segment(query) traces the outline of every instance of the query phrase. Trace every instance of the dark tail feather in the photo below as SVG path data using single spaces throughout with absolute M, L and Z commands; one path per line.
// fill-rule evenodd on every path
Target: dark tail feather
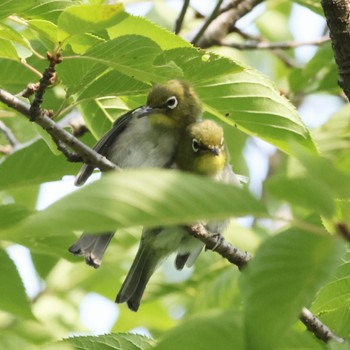
M 175 259 L 175 266 L 177 270 L 182 270 L 187 262 L 190 255 L 190 253 L 182 254 L 178 253 Z
M 69 250 L 72 254 L 77 255 L 84 256 L 87 264 L 95 268 L 99 267 L 102 261 L 103 256 L 111 240 L 114 235 L 114 232 L 106 232 L 108 233 L 97 234 L 83 233 L 77 242 L 72 245 Z
M 150 247 L 148 245 L 146 246 L 141 243 L 140 247 L 137 253 L 133 263 L 128 273 L 116 298 L 116 302 L 119 303 L 127 302 L 129 308 L 133 311 L 137 311 L 139 307 L 141 300 L 147 284 L 149 280 L 156 268 L 159 260 L 156 252 Z
M 80 186 L 83 185 L 90 176 L 94 170 L 94 167 L 86 164 L 84 164 L 81 168 L 75 179 L 75 184 L 76 186 Z

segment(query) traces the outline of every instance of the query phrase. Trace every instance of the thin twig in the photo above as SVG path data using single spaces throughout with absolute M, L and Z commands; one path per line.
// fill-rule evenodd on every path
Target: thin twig
M 43 97 L 46 90 L 49 86 L 53 84 L 53 81 L 55 77 L 56 72 L 54 67 L 62 61 L 59 53 L 52 55 L 48 53 L 49 67 L 45 69 L 44 73 L 35 92 L 35 97 L 32 103 L 30 108 L 31 120 L 34 121 L 41 113 L 42 115 L 41 105 L 43 101 Z
M 33 95 L 37 90 L 39 86 L 39 83 L 29 83 L 26 88 L 14 96 L 20 97 L 24 97 L 27 98 Z
M 206 248 L 216 252 L 233 264 L 237 266 L 241 270 L 246 266 L 252 258 L 248 252 L 243 252 L 234 247 L 221 236 L 209 233 L 202 224 L 198 224 L 185 227 L 189 233 L 203 242 L 206 246 Z M 345 340 L 336 335 L 314 315 L 308 309 L 304 307 L 300 315 L 299 319 L 307 328 L 310 331 L 318 338 L 326 342 L 332 340 L 341 343 Z
M 10 128 L 8 128 L 1 120 L 0 123 L 0 131 L 3 132 L 11 147 L 14 148 L 19 145 L 19 143 L 17 139 Z
M 299 63 L 298 61 L 284 53 L 282 50 L 272 50 L 271 53 L 281 60 L 287 67 L 301 69 L 304 67 L 303 64 Z
M 218 1 L 215 7 L 209 17 L 207 17 L 207 18 L 202 26 L 198 32 L 193 39 L 192 42 L 193 45 L 196 45 L 199 40 L 202 36 L 203 34 L 209 26 L 217 16 L 219 12 L 220 7 L 223 1 L 224 0 L 218 0 Z
M 260 41 L 241 43 L 235 43 L 229 42 L 225 40 L 221 41 L 220 45 L 233 48 L 240 50 L 274 50 L 276 49 L 285 50 L 305 46 L 319 46 L 331 40 L 330 39 L 329 36 L 325 36 L 318 39 L 311 41 L 299 42 L 295 41 L 285 42 L 277 42 L 275 43 Z
M 220 43 L 222 46 L 226 46 L 234 48 L 241 50 L 268 49 L 277 57 L 284 62 L 287 67 L 302 69 L 303 65 L 299 63 L 294 59 L 283 52 L 283 49 L 287 49 L 300 46 L 313 45 L 320 45 L 330 40 L 328 35 L 324 35 L 319 39 L 313 41 L 305 42 L 297 43 L 299 42 L 275 43 L 267 43 L 262 37 L 249 34 L 241 30 L 235 26 L 232 26 L 231 31 L 239 34 L 243 38 L 250 41 L 249 43 L 244 43 L 244 44 L 228 42 L 223 39 Z M 287 45 L 290 44 L 290 46 Z
M 41 72 L 40 72 L 32 66 L 31 65 L 27 63 L 25 59 L 21 59 L 21 64 L 23 65 L 35 74 L 41 78 L 42 76 Z
M 118 167 L 103 156 L 93 150 L 80 141 L 78 139 L 58 125 L 52 120 L 50 118 L 44 110 L 42 113 L 35 118 L 35 123 L 39 124 L 44 129 L 52 136 L 54 140 L 59 140 L 79 154 L 86 164 L 93 165 L 103 171 L 118 169 L 120 168 Z M 0 88 L 0 101 L 4 103 L 9 107 L 14 109 L 25 116 L 29 119 L 33 118 L 30 112 L 30 105 L 24 102 L 15 96 Z
M 61 140 L 57 139 L 53 139 L 57 146 L 57 149 L 63 153 L 66 158 L 69 162 L 83 162 L 83 160 L 81 156 L 76 153 L 71 152 L 65 145 Z
M 196 43 L 196 46 L 203 48 L 207 48 L 218 44 L 230 33 L 234 30 L 235 25 L 238 20 L 248 13 L 252 11 L 252 9 L 264 0 L 235 0 L 227 11 L 220 13 L 210 24 L 203 34 Z
M 176 19 L 174 32 L 176 33 L 174 34 L 178 34 L 180 31 L 181 30 L 184 19 L 185 16 L 190 2 L 190 0 L 184 0 L 182 8 L 180 13 L 177 19 Z

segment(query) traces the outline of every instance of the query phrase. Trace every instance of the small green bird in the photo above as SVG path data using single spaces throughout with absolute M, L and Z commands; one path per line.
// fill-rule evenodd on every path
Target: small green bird
M 135 168 L 156 167 L 163 168 L 170 167 L 174 160 L 175 149 L 180 136 L 188 125 L 201 119 L 202 109 L 201 102 L 194 90 L 187 82 L 179 80 L 171 80 L 165 83 L 153 86 L 148 96 L 146 105 L 135 109 L 118 118 L 111 129 L 94 145 L 94 150 L 103 155 L 122 168 Z M 87 264 L 96 268 L 100 266 L 102 259 L 114 232 L 98 233 L 83 233 L 79 240 L 68 249 L 72 254 L 84 256 Z M 76 177 L 75 184 L 79 186 L 85 183 L 94 170 L 93 166 L 84 164 Z
M 192 236 L 183 228 L 177 227 L 143 229 L 139 248 L 133 263 L 121 288 L 116 298 L 117 303 L 127 302 L 128 307 L 134 311 L 138 310 L 143 293 L 150 278 L 161 261 L 170 254 L 176 252 L 175 266 L 179 271 L 186 265 L 191 267 L 204 247 L 202 242 Z M 223 129 L 212 120 L 204 120 L 188 126 L 179 141 L 175 156 L 175 167 L 182 170 L 208 176 L 218 181 L 240 185 L 240 181 L 233 171 L 229 162 L 229 156 L 225 146 Z M 203 223 L 210 233 L 221 234 L 229 224 L 229 219 L 225 220 Z

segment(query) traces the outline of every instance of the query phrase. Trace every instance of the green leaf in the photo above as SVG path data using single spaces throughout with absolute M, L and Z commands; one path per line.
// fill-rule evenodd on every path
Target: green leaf
M 122 20 L 125 16 L 124 8 L 122 4 L 109 5 L 77 5 L 69 7 L 62 12 L 58 19 L 58 26 L 59 30 L 58 37 L 58 41 L 62 42 L 73 35 L 80 34 L 87 32 L 94 32 L 105 29 L 112 26 Z
M 57 41 L 57 26 L 51 22 L 46 20 L 36 19 L 34 19 L 27 22 L 30 29 L 37 35 L 39 39 L 45 46 L 50 51 L 54 49 L 58 42 Z
M 177 35 L 171 32 L 166 30 L 145 18 L 133 16 L 128 14 L 126 18 L 122 21 L 115 25 L 107 29 L 109 35 L 111 39 L 114 39 L 121 36 L 133 34 L 142 36 L 147 35 L 148 38 L 153 40 L 164 50 L 169 50 L 174 48 L 185 47 L 189 47 L 192 45 Z
M 293 153 L 290 143 L 294 141 L 316 153 L 316 149 L 311 137 L 309 131 L 301 120 L 294 106 L 276 90 L 271 83 L 259 73 L 249 69 L 244 69 L 244 71 L 234 74 L 227 75 L 224 79 L 220 79 L 206 83 L 197 88 L 206 109 L 210 114 L 216 116 L 224 122 L 239 128 L 250 135 L 259 137 L 271 143 L 283 151 L 289 153 Z
M 113 70 L 102 75 L 96 79 L 89 85 L 86 88 L 79 97 L 78 100 L 90 99 L 95 97 L 104 96 L 124 96 L 132 94 L 137 94 L 144 93 L 149 90 L 149 86 L 135 79 L 129 77 L 117 71 Z
M 117 117 L 127 112 L 129 110 L 124 106 L 118 104 L 116 99 L 112 100 L 108 99 L 99 99 L 101 100 L 96 100 L 84 102 L 79 106 L 79 110 L 83 116 L 89 129 L 95 137 L 97 139 L 101 138 L 111 127 L 113 121 L 117 119 Z
M 68 162 L 63 156 L 54 156 L 48 148 L 43 140 L 39 140 L 30 144 L 26 147 L 24 147 L 13 153 L 4 160 L 0 165 L 0 189 L 9 188 L 15 186 L 24 186 L 56 180 L 60 180 L 64 175 L 76 173 L 78 166 Z
M 60 257 L 44 254 L 42 254 L 31 252 L 31 257 L 37 273 L 39 274 L 40 278 L 44 279 L 45 280 L 56 265 L 59 261 Z
M 104 41 L 103 39 L 95 35 L 87 33 L 76 35 L 75 35 L 69 39 L 69 44 L 73 51 L 78 54 L 82 54 L 86 53 L 87 50 L 96 45 Z
M 350 173 L 336 168 L 332 161 L 323 157 L 317 156 L 308 152 L 302 152 L 299 147 L 295 147 L 298 159 L 305 169 L 309 177 L 324 184 L 329 189 L 337 196 L 342 199 L 350 197 Z
M 135 334 L 112 334 L 96 336 L 88 336 L 74 337 L 63 340 L 64 343 L 68 343 L 72 345 L 74 349 L 79 349 L 112 350 L 145 350 L 153 348 L 154 342 L 153 340 L 144 336 L 139 335 Z
M 144 36 L 134 35 L 127 35 L 102 43 L 88 50 L 85 55 L 78 57 L 74 56 L 64 58 L 67 60 L 77 60 L 80 62 L 85 59 L 92 61 L 114 69 L 132 78 L 147 82 L 152 81 L 157 82 L 172 78 L 175 76 L 182 76 L 182 71 L 172 62 L 157 64 L 155 61 L 156 57 L 162 54 L 161 48 L 153 41 Z
M 215 313 L 199 318 L 190 320 L 177 327 L 165 334 L 159 343 L 155 348 L 157 350 L 173 350 L 180 349 L 203 350 L 211 350 L 215 349 L 226 350 L 242 350 L 247 348 L 244 345 L 244 339 L 240 317 L 237 312 L 231 310 L 230 312 L 220 313 Z
M 11 41 L 0 39 L 0 58 L 5 58 L 14 60 L 18 60 L 19 58 L 16 49 L 12 43 Z
M 330 43 L 327 43 L 318 48 L 317 52 L 309 62 L 301 69 L 294 69 L 289 76 L 289 83 L 292 91 L 296 94 L 300 94 L 301 92 L 308 93 L 323 91 L 334 93 L 338 93 L 340 89 L 337 82 L 337 67 L 335 63 L 333 51 Z
M 332 160 L 334 164 L 345 171 L 349 169 L 350 159 L 350 154 L 348 151 L 350 148 L 350 105 L 346 104 L 340 110 L 333 114 L 328 121 L 318 128 L 313 130 L 312 134 L 319 148 L 322 155 Z
M 0 19 L 4 18 L 10 15 L 17 13 L 19 13 L 24 10 L 33 7 L 35 4 L 35 0 L 5 0 L 0 3 Z
M 318 339 L 310 332 L 305 332 L 301 333 L 291 330 L 284 339 L 282 344 L 278 348 L 278 350 L 329 350 L 329 349 L 325 342 L 323 342 Z
M 268 180 L 267 184 L 267 188 L 270 194 L 279 199 L 285 200 L 290 204 L 303 207 L 326 216 L 327 217 L 331 217 L 335 211 L 335 206 L 333 194 L 331 190 L 321 182 L 316 179 L 307 177 L 301 177 L 291 178 L 279 177 Z
M 87 87 L 104 72 L 105 72 L 107 67 L 97 62 L 92 61 L 83 59 L 70 59 L 68 58 L 64 60 L 64 63 L 57 66 L 56 70 L 60 79 L 67 88 L 67 95 L 69 96 L 74 94 L 78 92 L 80 93 Z
M 246 337 L 248 348 L 261 350 L 274 348 L 281 341 L 288 330 L 297 320 L 303 306 L 310 304 L 320 286 L 326 282 L 340 262 L 341 246 L 335 239 L 329 236 L 318 234 L 314 234 L 296 229 L 290 229 L 268 240 L 261 246 L 256 255 L 242 274 L 242 290 L 245 301 L 245 323 Z
M 340 265 L 336 271 L 333 279 L 320 290 L 311 308 L 312 312 L 324 322 L 328 325 L 331 325 L 332 331 L 343 337 L 348 337 L 350 330 L 350 263 L 349 259 L 344 258 L 344 263 Z
M 1 205 L 0 208 L 0 219 L 1 225 L 0 230 L 5 230 L 10 227 L 17 224 L 25 218 L 32 214 L 33 212 L 29 210 L 22 206 L 13 204 L 8 204 L 10 205 Z
M 4 250 L 0 249 L 0 259 L 1 273 L 0 294 L 1 295 L 0 302 L 0 309 L 11 313 L 24 318 L 33 318 L 31 310 L 30 305 L 26 296 L 24 288 L 14 263 L 9 257 Z
M 21 34 L 17 32 L 12 28 L 2 23 L 0 23 L 0 38 L 6 40 L 19 44 L 29 49 L 31 48 L 30 44 Z
M 1 73 L 0 86 L 10 92 L 16 94 L 21 91 L 26 87 L 29 82 L 37 81 L 38 77 L 32 72 L 24 67 L 20 62 L 7 59 L 0 59 Z
M 153 170 L 134 170 L 111 173 L 106 174 L 103 178 L 63 198 L 44 210 L 36 214 L 19 226 L 18 232 L 29 232 L 33 235 L 38 235 L 50 233 L 64 234 L 64 232 L 79 229 L 92 232 L 99 232 L 126 227 L 134 227 L 140 225 L 150 226 L 171 225 L 182 223 L 190 223 L 200 218 L 211 219 L 221 219 L 233 216 L 243 216 L 248 214 L 267 215 L 263 206 L 246 190 L 235 186 L 216 182 L 206 178 L 180 172 L 155 169 Z
M 75 3 L 71 0 L 36 0 L 34 4 L 27 8 L 23 13 L 26 17 L 39 19 L 43 19 L 49 21 L 53 23 L 57 23 L 58 18 L 64 9 L 71 6 Z

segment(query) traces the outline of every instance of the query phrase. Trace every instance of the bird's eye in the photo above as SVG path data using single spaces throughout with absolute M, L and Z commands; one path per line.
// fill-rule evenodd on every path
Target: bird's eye
M 198 152 L 200 148 L 200 144 L 198 140 L 194 139 L 192 141 L 192 150 L 193 148 L 194 152 Z
M 166 102 L 166 107 L 170 109 L 174 109 L 178 104 L 178 101 L 176 97 L 174 96 L 172 96 L 168 98 Z

